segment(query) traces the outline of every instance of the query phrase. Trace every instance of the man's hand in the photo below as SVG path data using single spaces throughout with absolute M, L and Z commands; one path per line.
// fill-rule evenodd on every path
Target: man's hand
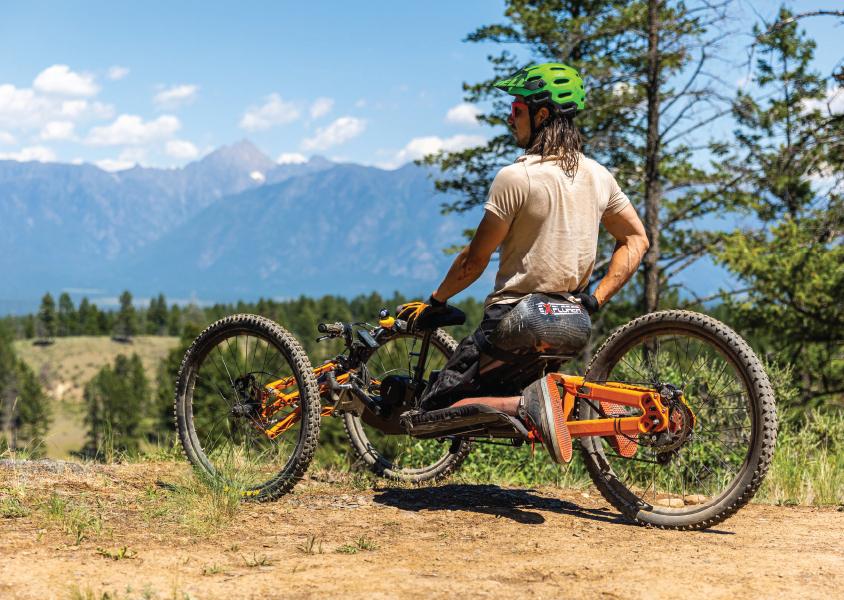
M 427 302 L 417 301 L 410 302 L 399 307 L 396 318 L 403 320 L 407 323 L 407 331 L 410 332 L 414 331 L 419 320 L 424 315 L 430 316 L 434 314 L 444 312 L 448 309 L 447 303 L 436 300 L 432 294 Z
M 581 304 L 591 316 L 600 309 L 600 303 L 594 295 L 586 293 L 571 294 L 574 302 Z

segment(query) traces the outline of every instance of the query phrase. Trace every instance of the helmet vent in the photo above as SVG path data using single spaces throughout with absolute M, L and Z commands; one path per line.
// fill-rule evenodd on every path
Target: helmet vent
M 569 83 L 570 79 L 566 78 L 555 79 L 554 82 L 556 84 L 564 84 Z

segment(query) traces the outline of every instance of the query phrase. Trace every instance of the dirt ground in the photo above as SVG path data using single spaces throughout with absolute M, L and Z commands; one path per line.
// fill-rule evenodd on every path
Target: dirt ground
M 0 490 L 6 518 L 0 520 L 0 599 L 109 599 L 418 598 L 466 597 L 471 598 L 839 598 L 844 585 L 844 514 L 834 509 L 750 505 L 716 529 L 699 533 L 657 531 L 626 524 L 594 491 L 574 492 L 552 488 L 521 489 L 484 485 L 446 484 L 429 488 L 370 487 L 343 477 L 318 474 L 275 503 L 241 505 L 227 522 L 200 533 L 202 517 L 191 525 L 177 513 L 195 511 L 197 506 L 174 504 L 167 498 L 173 482 L 188 481 L 191 475 L 178 463 L 146 463 L 43 471 L 0 466 Z M 80 533 L 48 516 L 43 503 L 59 498 L 99 523 Z M 14 506 L 24 506 L 24 514 L 14 514 Z

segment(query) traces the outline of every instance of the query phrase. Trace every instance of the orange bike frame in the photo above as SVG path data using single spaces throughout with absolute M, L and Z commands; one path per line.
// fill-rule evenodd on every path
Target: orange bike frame
M 571 438 L 593 436 L 608 437 L 615 449 L 625 456 L 633 456 L 637 447 L 636 441 L 639 434 L 650 434 L 663 431 L 669 426 L 669 413 L 658 392 L 653 389 L 611 382 L 599 383 L 585 382 L 583 377 L 559 374 L 548 375 L 559 387 L 566 425 Z M 301 410 L 298 404 L 299 390 L 285 392 L 296 385 L 295 377 L 291 376 L 268 383 L 265 387 L 262 419 L 266 422 L 284 408 L 295 406 L 292 411 L 263 431 L 271 440 L 283 434 L 300 420 Z M 588 420 L 570 420 L 577 397 L 597 403 L 608 417 Z M 338 363 L 330 361 L 313 370 L 316 377 L 337 369 Z M 341 373 L 335 377 L 338 384 L 348 383 L 350 373 Z M 319 387 L 321 397 L 326 398 L 329 392 L 328 383 L 322 383 Z M 329 416 L 335 411 L 333 406 L 323 406 L 320 416 Z M 623 407 L 630 407 L 642 412 L 631 417 Z

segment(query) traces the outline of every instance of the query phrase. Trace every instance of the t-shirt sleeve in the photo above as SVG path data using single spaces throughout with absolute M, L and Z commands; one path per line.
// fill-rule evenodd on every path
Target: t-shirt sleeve
M 616 214 L 625 208 L 630 204 L 630 201 L 626 195 L 621 189 L 614 177 L 607 170 L 607 175 L 609 179 L 609 199 L 605 210 L 605 214 Z
M 484 206 L 485 210 L 489 211 L 503 220 L 509 225 L 526 201 L 529 191 L 529 181 L 524 165 L 516 164 L 499 171 L 492 183 L 487 201 Z

